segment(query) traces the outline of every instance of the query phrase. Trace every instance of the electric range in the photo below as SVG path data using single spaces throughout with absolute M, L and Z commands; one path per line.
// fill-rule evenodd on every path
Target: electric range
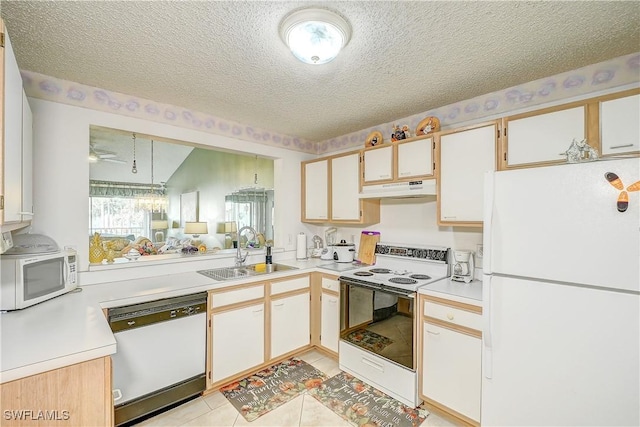
M 417 387 L 417 357 L 415 349 L 417 324 L 417 288 L 448 278 L 449 272 L 450 248 L 438 246 L 426 246 L 377 243 L 376 248 L 376 264 L 344 272 L 339 278 L 341 290 L 339 360 L 340 369 L 353 375 L 409 406 L 415 407 L 420 403 Z

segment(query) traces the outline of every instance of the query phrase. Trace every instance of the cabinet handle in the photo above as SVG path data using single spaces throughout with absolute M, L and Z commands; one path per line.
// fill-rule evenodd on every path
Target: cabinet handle
M 18 212 L 19 215 L 24 215 L 33 216 L 36 215 L 32 212 Z
M 335 299 L 328 299 L 327 302 L 333 304 L 337 304 L 337 300 Z
M 633 144 L 627 144 L 623 145 L 613 146 L 608 147 L 611 149 L 615 149 L 624 148 L 633 147 Z
M 284 303 L 280 303 L 278 304 L 274 303 L 275 308 L 276 307 L 280 307 L 284 306 Z
M 402 176 L 411 175 L 411 171 L 406 171 L 408 172 L 402 172 L 398 175 Z
M 444 219 L 455 219 L 458 217 L 454 216 L 444 216 Z
M 259 313 L 263 312 L 263 309 L 260 309 L 253 311 L 253 313 Z
M 382 372 L 384 372 L 384 366 L 368 359 L 363 357 L 361 360 L 363 364 L 369 365 L 370 366 Z
M 379 175 L 379 178 L 383 179 L 386 178 L 390 178 L 390 175 L 388 174 L 384 174 L 386 175 Z
M 133 321 L 128 321 L 127 324 L 128 326 L 132 326 L 137 322 Z
M 427 333 L 433 335 L 440 335 L 440 332 L 436 332 L 428 330 L 427 329 Z

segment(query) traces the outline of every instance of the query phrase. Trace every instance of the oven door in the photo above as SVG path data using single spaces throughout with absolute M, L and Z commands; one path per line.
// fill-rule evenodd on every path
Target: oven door
M 377 355 L 411 370 L 415 372 L 416 358 L 414 354 L 415 332 L 414 302 L 416 293 L 359 280 L 341 277 L 340 339 L 363 350 Z

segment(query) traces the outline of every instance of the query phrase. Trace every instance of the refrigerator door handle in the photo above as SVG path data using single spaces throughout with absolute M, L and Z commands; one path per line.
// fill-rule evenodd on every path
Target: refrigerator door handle
M 484 193 L 483 216 L 483 274 L 493 274 L 491 257 L 492 250 L 492 227 L 494 204 L 494 186 L 495 172 L 491 171 L 486 171 L 484 177 Z
M 492 379 L 492 352 L 493 346 L 492 323 L 492 275 L 483 275 L 483 314 L 482 318 L 483 322 L 483 333 L 482 337 L 483 341 L 483 355 L 482 359 L 483 363 L 483 373 L 486 379 Z

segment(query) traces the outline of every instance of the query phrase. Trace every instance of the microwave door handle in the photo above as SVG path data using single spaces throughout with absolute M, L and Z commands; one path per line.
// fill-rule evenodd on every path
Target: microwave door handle
M 63 278 L 65 285 L 67 284 L 69 273 L 69 264 L 66 259 L 66 256 L 63 262 L 64 262 L 63 274 Z

